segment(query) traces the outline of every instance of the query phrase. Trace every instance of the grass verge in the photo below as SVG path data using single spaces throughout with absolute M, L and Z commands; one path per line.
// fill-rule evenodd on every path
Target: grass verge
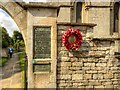
M 25 53 L 23 53 L 25 52 L 19 54 L 19 56 L 20 64 L 22 72 L 22 87 L 24 88 L 25 79 L 24 74 L 25 73 L 24 66 L 25 66 L 24 62 L 25 58 L 24 59 Z

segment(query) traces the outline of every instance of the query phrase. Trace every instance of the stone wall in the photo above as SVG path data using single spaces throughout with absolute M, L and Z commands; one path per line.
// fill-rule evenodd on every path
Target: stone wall
M 120 68 L 119 70 L 120 61 L 114 56 L 115 48 L 115 40 L 113 39 L 102 39 L 104 40 L 98 39 L 92 39 L 87 37 L 87 33 L 93 32 L 93 27 L 81 25 L 82 26 L 67 25 L 58 25 L 58 52 L 57 71 L 57 87 L 60 88 L 116 88 L 120 87 Z M 63 45 L 61 41 L 61 37 L 64 31 L 70 27 L 71 27 L 73 26 L 73 28 L 77 28 L 82 32 L 83 38 L 82 44 L 79 50 L 75 51 L 68 51 Z
M 42 9 L 39 9 L 39 11 L 37 7 L 37 11 L 34 7 L 34 9 L 28 9 L 27 16 L 28 20 L 27 21 L 27 33 L 28 31 L 27 36 L 28 34 L 27 50 L 29 50 L 27 54 L 28 56 L 28 78 L 29 76 L 28 81 L 28 87 L 31 88 L 56 88 L 56 66 L 57 48 L 56 44 L 57 46 L 56 33 L 57 33 L 56 26 L 56 17 L 53 16 L 56 14 L 51 14 L 51 9 L 45 10 L 47 12 L 43 12 L 46 13 L 46 17 L 45 14 L 44 17 L 38 17 L 37 14 L 37 12 L 39 16 L 41 12 L 41 15 L 43 15 Z M 41 27 L 51 27 L 50 32 L 51 30 L 51 58 L 49 58 L 50 60 L 51 68 L 51 72 L 33 72 L 33 63 L 32 63 L 34 58 L 33 57 L 33 51 L 34 45 L 33 47 L 34 39 L 33 28 L 38 26 Z M 48 62 L 47 61 L 47 60 L 42 58 L 37 58 L 37 60 L 42 61 Z M 50 17 L 47 17 L 49 15 L 54 15 Z
M 90 3 L 86 2 L 88 3 L 83 3 L 82 10 L 82 15 L 83 13 L 82 18 L 82 23 L 94 23 L 98 25 L 94 28 L 94 37 L 97 38 L 107 38 L 111 37 L 111 36 L 113 33 L 113 17 L 112 13 L 113 15 L 112 4 L 109 2 L 92 2 Z M 106 31 L 106 33 L 103 32 Z

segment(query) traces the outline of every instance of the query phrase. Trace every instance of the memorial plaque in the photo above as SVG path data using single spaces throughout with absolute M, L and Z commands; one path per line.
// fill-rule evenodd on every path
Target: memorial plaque
M 34 59 L 43 58 L 43 59 L 46 58 L 51 58 L 51 28 L 49 27 L 35 27 L 34 30 Z
M 33 70 L 35 72 L 50 72 L 51 70 L 51 64 L 47 64 L 41 65 L 43 64 L 39 65 L 34 65 Z

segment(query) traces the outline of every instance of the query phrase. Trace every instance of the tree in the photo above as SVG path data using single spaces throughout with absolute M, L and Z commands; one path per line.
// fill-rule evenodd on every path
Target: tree
M 14 43 L 14 47 L 18 52 L 20 48 L 20 47 L 24 47 L 25 46 L 24 41 L 22 35 L 19 31 L 14 31 L 13 34 L 12 38 Z
M 21 40 L 19 41 L 23 40 L 22 34 L 18 31 L 14 31 L 13 34 L 13 36 L 12 37 L 15 42 L 18 40 Z
M 12 44 L 12 39 L 7 32 L 6 28 L 2 27 L 0 30 L 2 33 L 2 48 L 6 48 L 10 45 Z

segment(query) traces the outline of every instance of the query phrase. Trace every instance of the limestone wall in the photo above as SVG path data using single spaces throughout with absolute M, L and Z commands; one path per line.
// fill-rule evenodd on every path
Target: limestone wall
M 82 22 L 85 23 L 94 23 L 98 25 L 94 28 L 94 37 L 99 38 L 107 38 L 111 37 L 113 29 L 112 26 L 113 25 L 112 21 L 113 17 L 112 19 L 113 15 L 112 14 L 112 9 L 111 9 L 112 7 L 110 2 L 93 2 L 89 3 L 83 3 L 82 14 L 83 12 L 82 18 Z
M 57 15 L 53 13 L 53 14 L 50 12 L 55 12 L 56 10 L 55 11 L 51 9 L 47 10 L 44 10 L 45 11 L 47 11 L 43 13 L 43 12 L 42 13 L 43 9 L 34 8 L 32 9 L 28 9 L 27 16 L 28 20 L 27 21 L 27 28 L 28 34 L 27 32 L 28 38 L 27 36 L 28 40 L 27 45 L 28 54 L 27 52 L 28 58 L 28 84 L 28 88 L 56 88 L 56 60 L 57 54 L 56 56 L 57 51 L 55 50 L 57 50 L 56 43 L 56 17 L 54 17 L 54 15 Z M 34 29 L 32 28 L 37 27 L 39 26 L 40 27 L 51 27 L 51 55 L 50 61 L 51 67 L 51 72 L 34 72 L 33 69 L 33 48 L 36 48 L 33 46 L 34 40 L 33 36 L 34 36 L 33 32 Z M 38 58 L 36 59 L 39 59 L 39 61 L 42 59 L 45 61 L 48 61 L 42 58 Z M 51 17 L 48 17 L 49 14 Z M 45 13 L 47 14 L 45 15 L 44 13 Z M 44 14 L 44 17 L 41 16 L 43 16 Z M 53 16 L 51 16 L 52 14 Z
M 120 68 L 119 70 L 120 61 L 114 56 L 115 48 L 115 40 L 113 39 L 105 39 L 101 40 L 95 39 L 88 39 L 87 37 L 87 33 L 93 32 L 93 28 L 88 26 L 74 26 L 74 28 L 78 28 L 82 32 L 83 38 L 82 44 L 79 50 L 75 51 L 68 51 L 63 45 L 61 41 L 61 37 L 63 33 L 67 28 L 71 27 L 70 25 L 64 26 L 66 25 L 58 25 L 58 47 L 58 52 L 57 71 L 57 87 L 60 88 L 116 88 L 120 87 Z

